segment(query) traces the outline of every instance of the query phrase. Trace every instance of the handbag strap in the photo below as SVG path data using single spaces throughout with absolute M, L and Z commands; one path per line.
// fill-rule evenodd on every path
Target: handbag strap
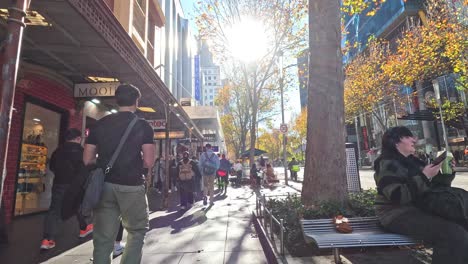
M 120 152 L 134 125 L 135 125 L 139 118 L 136 115 L 134 118 L 129 124 L 124 134 L 121 139 L 117 148 L 114 152 L 111 158 L 111 159 L 107 165 L 105 170 L 105 174 L 107 174 L 110 170 L 115 162 Z

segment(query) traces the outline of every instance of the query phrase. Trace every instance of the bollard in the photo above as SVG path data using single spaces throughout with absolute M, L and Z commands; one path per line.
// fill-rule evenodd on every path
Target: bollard
M 284 255 L 284 226 L 283 228 L 284 220 L 282 219 L 280 219 L 280 254 L 283 255 Z

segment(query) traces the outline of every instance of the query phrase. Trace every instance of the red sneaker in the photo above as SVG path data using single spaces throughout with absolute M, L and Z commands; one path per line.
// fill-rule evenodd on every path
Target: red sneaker
M 89 224 L 89 226 L 88 224 L 85 230 L 80 230 L 80 232 L 79 237 L 82 238 L 86 237 L 88 235 L 93 232 L 93 224 Z
M 39 248 L 44 249 L 50 249 L 55 247 L 55 242 L 56 241 L 52 240 L 43 239 L 41 243 L 41 247 Z

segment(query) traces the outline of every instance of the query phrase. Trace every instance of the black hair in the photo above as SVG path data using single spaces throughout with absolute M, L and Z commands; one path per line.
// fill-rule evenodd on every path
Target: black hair
M 124 107 L 127 106 L 131 106 L 136 105 L 136 101 L 141 97 L 141 94 L 138 88 L 130 84 L 122 84 L 117 87 L 117 88 L 115 92 L 115 95 L 118 106 Z
M 70 141 L 75 139 L 79 137 L 81 137 L 81 131 L 75 128 L 69 128 L 65 133 L 65 139 L 66 141 Z
M 413 135 L 411 131 L 406 127 L 402 126 L 397 126 L 399 127 L 393 127 L 387 130 L 382 137 L 382 154 L 396 154 L 398 151 L 396 147 L 396 144 L 400 142 L 403 137 L 413 137 Z
M 204 146 L 207 148 L 211 148 L 212 147 L 211 144 L 208 143 Z

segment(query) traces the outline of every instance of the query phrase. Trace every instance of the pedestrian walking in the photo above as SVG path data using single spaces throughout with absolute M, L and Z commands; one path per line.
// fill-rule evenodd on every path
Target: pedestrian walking
M 297 172 L 299 171 L 299 167 L 298 163 L 295 158 L 292 158 L 292 159 L 288 165 L 288 169 L 290 170 L 291 178 L 292 180 L 297 181 Z
M 194 195 L 194 199 L 197 200 L 201 199 L 203 195 L 203 187 L 202 176 L 199 167 L 199 163 L 196 156 L 192 156 L 191 160 L 196 170 L 195 171 L 194 183 L 193 187 Z
M 169 171 L 169 188 L 168 192 L 170 193 L 173 192 L 177 192 L 177 180 L 178 176 L 177 163 L 176 157 L 172 156 L 170 156 L 169 163 L 170 168 Z
M 153 184 L 156 189 L 158 193 L 161 193 L 163 190 L 165 179 L 165 161 L 166 163 L 164 156 L 160 156 L 162 157 L 156 159 L 155 164 L 153 167 Z
M 231 169 L 231 163 L 226 158 L 225 154 L 222 154 L 221 156 L 219 170 L 218 169 L 218 174 L 220 177 L 220 183 L 221 188 L 220 191 L 223 192 L 227 193 L 227 189 L 228 183 L 229 173 Z M 223 189 L 224 187 L 224 191 Z
M 49 168 L 55 175 L 53 182 L 51 203 L 44 224 L 43 241 L 42 239 L 40 249 L 50 249 L 55 247 L 56 243 L 55 241 L 57 232 L 62 221 L 61 210 L 62 212 L 62 205 L 67 191 L 70 187 L 73 180 L 84 166 L 83 161 L 83 149 L 80 144 L 81 140 L 81 132 L 77 129 L 72 128 L 66 131 L 65 136 L 66 142 L 54 151 L 50 159 Z M 87 225 L 86 221 L 80 214 L 76 213 L 80 230 L 79 237 L 85 237 L 93 231 L 93 225 L 91 224 Z M 76 188 L 80 188 L 82 186 L 73 186 Z
M 182 211 L 189 207 L 191 207 L 194 202 L 193 191 L 194 179 L 196 174 L 197 166 L 198 165 L 189 158 L 189 153 L 186 151 L 184 151 L 182 160 L 178 163 L 179 179 L 179 184 L 180 204 Z
M 236 186 L 240 186 L 241 184 L 242 178 L 242 174 L 243 166 L 240 160 L 237 160 L 233 167 L 236 174 Z
M 148 213 L 148 207 L 145 184 L 146 178 L 155 160 L 155 153 L 153 139 L 153 130 L 145 120 L 139 119 L 132 129 L 122 149 L 113 166 L 106 175 L 100 201 L 94 211 L 93 259 L 95 264 L 110 264 L 113 247 L 118 230 L 120 221 L 128 234 L 126 246 L 121 259 L 121 263 L 130 264 L 140 264 L 142 255 L 142 249 L 146 232 L 149 226 Z M 99 120 L 91 130 L 85 146 L 83 158 L 85 165 L 94 164 L 101 168 L 105 169 L 129 124 L 136 118 L 135 112 L 141 95 L 139 89 L 129 84 L 122 84 L 115 90 L 115 96 L 119 109 L 118 113 L 106 116 Z
M 218 156 L 213 152 L 211 144 L 205 144 L 206 151 L 201 155 L 200 160 L 200 170 L 202 174 L 204 186 L 203 200 L 203 204 L 207 206 L 207 199 L 208 193 L 210 196 L 210 204 L 214 204 L 213 198 L 214 192 L 214 182 L 216 173 L 219 167 L 220 163 Z

